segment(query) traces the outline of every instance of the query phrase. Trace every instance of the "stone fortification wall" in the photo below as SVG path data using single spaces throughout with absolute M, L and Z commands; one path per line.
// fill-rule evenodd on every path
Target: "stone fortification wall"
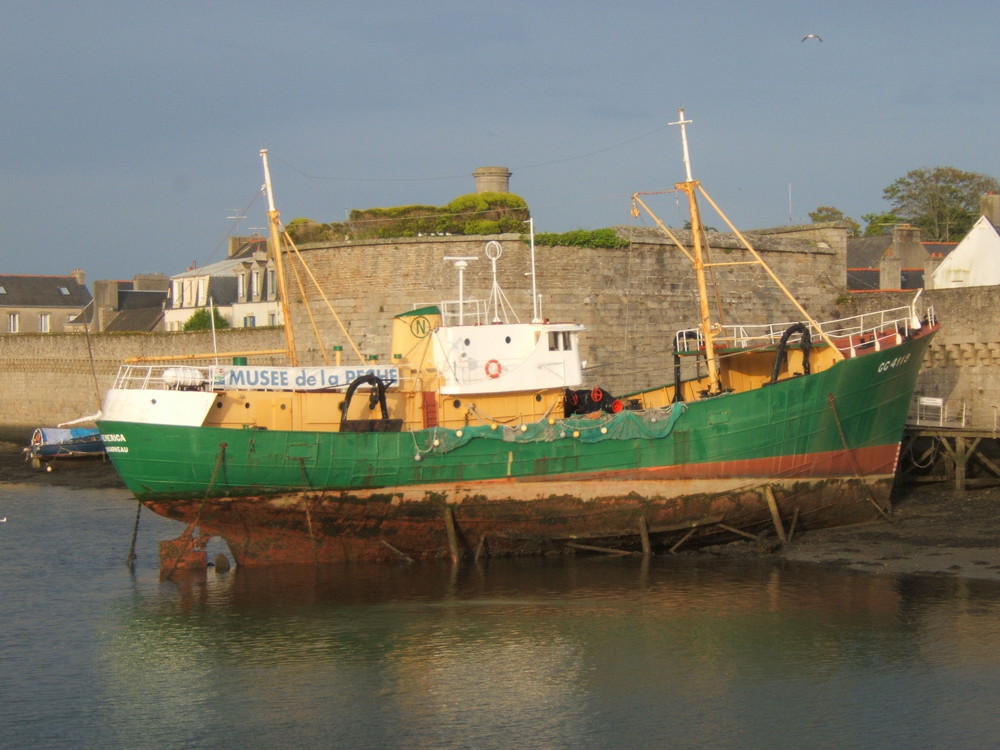
M 622 249 L 536 246 L 537 285 L 543 318 L 582 322 L 587 328 L 582 339 L 587 385 L 599 384 L 618 395 L 672 379 L 672 338 L 677 329 L 695 326 L 698 317 L 694 277 L 687 259 L 657 232 L 626 227 L 620 231 L 631 243 Z M 498 239 L 504 251 L 497 264 L 498 285 L 521 321 L 531 320 L 530 247 L 518 234 L 495 237 L 429 237 L 302 247 L 303 256 L 364 358 L 377 354 L 382 362 L 390 360 L 389 341 L 392 316 L 413 307 L 458 298 L 458 277 L 452 257 L 475 257 L 464 273 L 464 298 L 488 299 L 492 284 L 492 263 L 483 253 L 487 240 Z M 0 430 L 19 439 L 34 426 L 52 425 L 97 411 L 97 395 L 110 387 L 119 363 L 128 357 L 212 351 L 209 333 L 161 334 L 101 334 L 88 338 L 82 334 L 0 335 L 0 385 L 5 401 Z M 1000 347 L 995 325 L 996 291 L 983 289 L 928 292 L 946 326 L 928 356 L 935 369 L 921 380 L 922 389 L 974 395 L 1000 405 L 1000 385 L 993 387 L 990 366 Z M 859 299 L 846 296 L 845 245 L 837 232 L 821 236 L 749 235 L 756 248 L 817 320 L 847 316 L 863 306 L 882 307 L 896 302 L 888 295 L 867 295 Z M 727 322 L 799 321 L 803 318 L 760 267 L 747 265 L 716 266 Z M 276 329 L 219 331 L 219 352 L 282 348 L 281 331 Z M 333 314 L 325 308 L 321 295 L 309 290 L 309 309 L 327 347 L 343 346 L 345 365 L 358 361 Z M 289 294 L 301 363 L 321 362 L 302 292 Z M 741 263 L 748 254 L 731 235 L 710 235 L 711 262 Z
M 76 334 L 0 334 L 0 391 L 3 395 L 3 409 L 0 415 L 0 439 L 24 441 L 35 427 L 51 426 L 98 412 L 101 395 L 112 385 L 120 364 L 127 358 L 190 354 L 213 351 L 211 333 L 190 333 Z M 217 333 L 217 352 L 276 349 L 284 346 L 280 329 L 228 329 Z M 275 356 L 255 360 L 263 363 L 280 361 Z
M 536 285 L 540 295 L 540 317 L 552 320 L 581 322 L 588 328 L 581 340 L 588 384 L 599 384 L 620 394 L 672 379 L 672 338 L 677 329 L 695 326 L 698 316 L 694 274 L 687 259 L 657 232 L 622 228 L 622 236 L 631 240 L 630 246 L 618 249 L 536 246 Z M 476 257 L 463 272 L 464 298 L 488 299 L 493 281 L 491 261 L 484 256 L 485 238 L 439 237 L 388 241 L 363 245 L 343 243 L 330 247 L 303 248 L 303 254 L 323 289 L 336 301 L 336 309 L 364 358 L 371 354 L 388 355 L 391 316 L 418 305 L 458 299 L 458 277 L 452 257 Z M 837 300 L 845 295 L 846 275 L 843 242 L 838 250 L 812 240 L 763 237 L 751 239 L 780 277 L 803 298 L 818 319 L 837 314 Z M 773 318 L 795 321 L 803 317 L 779 291 L 759 266 L 735 265 L 714 270 L 723 290 L 722 302 L 731 322 L 763 322 Z M 497 263 L 497 281 L 521 322 L 532 319 L 530 246 L 516 234 L 497 237 L 504 251 Z M 335 320 L 319 299 L 313 299 L 310 308 L 327 345 L 344 345 L 345 363 L 353 353 Z M 710 235 L 713 262 L 745 262 L 747 253 L 730 235 Z M 294 321 L 299 331 L 309 330 L 301 295 L 292 295 Z M 678 232 L 679 240 L 689 241 L 688 233 Z
M 473 257 L 464 273 L 464 298 L 488 300 L 493 284 L 492 263 L 483 253 L 489 239 L 499 240 L 503 252 L 497 263 L 497 285 L 521 321 L 532 319 L 530 246 L 518 234 L 495 237 L 429 237 L 302 247 L 302 255 L 337 313 L 330 312 L 302 273 L 307 293 L 295 290 L 295 272 L 288 273 L 292 289 L 289 298 L 300 360 L 304 365 L 322 362 L 312 334 L 313 320 L 328 350 L 342 345 L 345 364 L 357 363 L 355 345 L 365 360 L 372 354 L 387 362 L 392 316 L 413 307 L 458 299 L 458 275 L 452 257 Z M 536 276 L 541 318 L 581 322 L 587 327 L 582 342 L 587 381 L 620 394 L 672 379 L 672 337 L 677 329 L 697 324 L 694 275 L 682 253 L 653 230 L 621 229 L 631 245 L 616 249 L 536 246 Z M 0 382 L 7 407 L 0 418 L 0 431 L 20 439 L 35 426 L 52 425 L 96 412 L 99 397 L 111 384 L 120 362 L 126 358 L 212 351 L 209 333 L 158 333 L 148 334 L 62 334 L 0 336 L 0 353 L 4 361 Z M 804 300 L 817 318 L 835 316 L 845 285 L 843 243 L 763 236 L 751 239 L 780 277 Z M 759 267 L 735 265 L 716 269 L 730 321 L 798 320 L 802 316 L 786 301 Z M 281 332 L 273 329 L 227 330 L 218 334 L 219 352 L 281 348 Z M 713 262 L 745 261 L 747 252 L 729 235 L 710 235 Z M 337 317 L 353 337 L 354 346 L 345 338 Z

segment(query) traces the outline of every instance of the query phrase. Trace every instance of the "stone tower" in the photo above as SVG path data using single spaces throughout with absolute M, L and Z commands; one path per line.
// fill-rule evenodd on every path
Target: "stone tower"
M 487 167 L 479 167 L 472 173 L 475 179 L 476 187 L 475 191 L 477 194 L 486 192 L 509 193 L 509 179 L 512 174 L 508 168 L 496 166 L 489 166 Z

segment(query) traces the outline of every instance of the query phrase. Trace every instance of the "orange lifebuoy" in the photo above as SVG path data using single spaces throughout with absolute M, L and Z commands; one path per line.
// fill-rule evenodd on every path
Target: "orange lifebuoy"
M 485 364 L 485 371 L 488 377 L 493 378 L 498 378 L 502 371 L 502 367 L 498 360 L 492 359 Z

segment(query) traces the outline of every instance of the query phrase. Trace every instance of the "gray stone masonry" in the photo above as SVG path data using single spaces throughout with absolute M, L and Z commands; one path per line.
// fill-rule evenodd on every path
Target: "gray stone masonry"
M 631 245 L 618 249 L 536 246 L 537 285 L 544 319 L 583 322 L 582 353 L 587 362 L 586 385 L 601 385 L 617 395 L 672 380 L 672 338 L 677 329 L 695 326 L 698 318 L 693 271 L 678 250 L 654 231 L 622 228 Z M 465 298 L 487 299 L 492 283 L 491 264 L 483 252 L 487 241 L 497 239 L 504 250 L 498 262 L 498 282 L 522 322 L 531 318 L 529 245 L 518 234 L 492 237 L 427 237 L 303 247 L 302 254 L 364 357 L 377 354 L 382 362 L 392 361 L 388 342 L 393 314 L 458 296 L 457 272 L 447 256 L 475 256 L 464 275 Z M 210 352 L 213 347 L 208 333 L 155 333 L 147 334 L 40 334 L 0 335 L 0 383 L 6 407 L 0 420 L 0 434 L 23 440 L 33 427 L 53 425 L 98 411 L 98 395 L 110 388 L 119 364 L 127 357 Z M 930 349 L 919 387 L 925 394 L 969 400 L 975 409 L 992 418 L 992 404 L 1000 404 L 1000 329 L 996 287 L 925 292 L 945 326 Z M 909 303 L 914 295 L 882 293 L 853 296 L 847 295 L 844 230 L 809 231 L 747 235 L 755 247 L 816 320 L 844 317 L 859 311 Z M 759 266 L 731 265 L 715 267 L 727 323 L 795 322 L 803 318 Z M 218 333 L 218 352 L 282 348 L 280 329 L 232 329 Z M 310 309 L 327 348 L 342 345 L 345 365 L 358 362 L 334 317 L 317 293 L 309 292 Z M 289 294 L 300 360 L 304 365 L 322 362 L 300 291 Z M 745 261 L 748 254 L 732 235 L 710 235 L 712 263 Z

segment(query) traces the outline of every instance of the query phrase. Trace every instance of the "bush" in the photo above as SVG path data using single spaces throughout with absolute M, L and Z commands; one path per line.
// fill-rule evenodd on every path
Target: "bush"
M 203 308 L 195 311 L 189 319 L 185 323 L 183 327 L 183 331 L 193 331 L 210 330 L 212 327 L 210 314 L 207 308 Z M 221 317 L 217 309 L 213 308 L 216 330 L 224 329 L 229 327 L 228 321 Z
M 535 245 L 599 248 L 621 248 L 629 246 L 629 241 L 619 236 L 614 227 L 594 230 L 586 230 L 580 229 L 564 233 L 540 233 L 535 235 Z

